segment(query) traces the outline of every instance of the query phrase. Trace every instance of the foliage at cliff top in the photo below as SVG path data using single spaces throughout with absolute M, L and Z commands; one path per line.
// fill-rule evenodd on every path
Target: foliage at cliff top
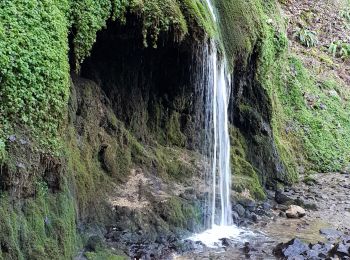
M 214 33 L 214 27 L 207 6 L 203 4 L 200 0 L 131 0 L 83 0 L 81 1 L 73 1 L 72 6 L 72 22 L 76 32 L 74 36 L 74 48 L 76 67 L 78 70 L 80 64 L 89 53 L 96 39 L 96 33 L 100 30 L 105 27 L 108 19 L 118 20 L 122 23 L 126 23 L 126 17 L 127 13 L 132 14 L 139 17 L 142 27 L 143 42 L 145 46 L 152 45 L 150 46 L 157 47 L 158 40 L 160 33 L 171 31 L 175 41 L 182 41 L 192 27 L 200 27 L 210 35 Z

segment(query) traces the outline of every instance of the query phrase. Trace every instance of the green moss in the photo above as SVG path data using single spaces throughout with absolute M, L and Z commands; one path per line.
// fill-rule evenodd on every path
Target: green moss
M 267 91 L 273 106 L 273 115 L 272 122 L 274 138 L 280 155 L 287 169 L 288 175 L 286 180 L 295 181 L 298 176 L 296 169 L 298 164 L 318 171 L 337 171 L 349 162 L 349 152 L 346 147 L 350 137 L 348 104 L 345 100 L 349 92 L 335 81 L 322 79 L 315 74 L 311 74 L 297 57 L 288 54 L 284 38 L 284 30 L 282 21 L 275 24 L 266 25 L 260 47 L 260 55 L 258 65 L 257 79 Z M 342 93 L 342 97 L 331 96 L 327 90 L 332 90 Z
M 234 190 L 240 193 L 248 190 L 251 195 L 256 199 L 261 200 L 265 199 L 266 196 L 263 190 L 260 180 L 258 176 L 258 171 L 249 163 L 247 157 L 246 159 L 247 146 L 244 138 L 241 134 L 238 129 L 232 127 L 230 128 L 231 150 L 231 167 L 233 175 L 232 178 L 232 185 Z
M 316 79 L 310 75 L 301 62 L 295 57 L 290 57 L 288 61 L 289 76 L 287 80 L 289 96 L 283 95 L 281 98 L 287 106 L 286 112 L 296 123 L 296 133 L 303 143 L 306 158 L 312 163 L 311 168 L 317 171 L 338 171 L 350 162 L 350 153 L 348 148 L 348 144 L 350 140 L 350 114 L 348 104 L 338 96 L 332 96 L 326 91 L 322 91 L 322 89 L 338 89 L 340 84 L 334 81 L 327 80 L 317 83 Z M 344 86 L 342 93 L 350 94 Z
M 76 67 L 78 69 L 83 60 L 88 56 L 96 39 L 97 32 L 104 28 L 108 19 L 112 19 L 121 23 L 126 23 L 126 13 L 134 14 L 140 18 L 142 26 L 143 43 L 147 47 L 150 43 L 153 47 L 157 47 L 159 35 L 171 31 L 175 41 L 181 41 L 188 34 L 189 26 L 193 27 L 197 26 L 204 30 L 209 34 L 213 34 L 213 25 L 207 7 L 198 0 L 191 1 L 187 0 L 180 1 L 174 0 L 150 0 L 146 1 L 136 0 L 85 0 L 81 1 L 72 1 L 71 13 L 73 26 L 75 30 L 74 41 L 74 48 Z
M 114 253 L 109 250 L 105 249 L 99 249 L 101 250 L 97 250 L 97 252 L 87 252 L 84 254 L 88 260 L 124 260 L 129 259 L 125 256 L 122 256 L 114 254 Z
M 303 159 L 299 151 L 301 148 L 300 140 L 295 135 L 292 131 L 286 131 L 287 127 L 291 122 L 289 117 L 284 113 L 285 105 L 281 100 L 281 95 L 285 95 L 284 88 L 285 73 L 286 63 L 285 63 L 288 44 L 283 21 L 280 20 L 281 15 L 278 9 L 269 7 L 267 11 L 265 18 L 270 17 L 272 22 L 264 25 L 261 42 L 259 45 L 260 54 L 259 56 L 256 76 L 256 80 L 264 87 L 268 94 L 272 105 L 272 129 L 275 142 L 278 153 L 286 170 L 286 174 L 283 178 L 283 181 L 288 182 L 296 181 L 298 177 L 297 168 L 297 164 L 301 164 Z
M 193 220 L 196 224 L 200 224 L 200 212 L 198 208 L 188 202 L 177 197 L 172 197 L 166 201 L 162 204 L 162 208 L 165 219 L 170 228 L 175 228 L 191 229 L 191 226 L 193 226 Z
M 7 159 L 7 155 L 5 143 L 0 137 L 0 169 L 1 167 L 6 160 Z
M 96 35 L 99 30 L 106 26 L 106 20 L 110 17 L 112 10 L 112 5 L 111 0 L 84 0 L 82 1 L 72 1 L 71 12 L 72 22 L 74 29 L 76 32 L 74 36 L 74 52 L 75 56 L 76 68 L 78 68 L 83 59 L 88 56 L 92 47 L 96 40 Z
M 68 1 L 56 1 L 52 0 L 42 1 L 35 0 L 25 1 L 15 1 L 5 0 L 0 2 L 0 101 L 0 128 L 4 128 L 3 135 L 15 133 L 17 123 L 32 131 L 39 142 L 48 146 L 53 145 L 60 124 L 66 111 L 66 104 L 68 97 L 68 87 L 69 69 L 67 56 L 68 50 L 68 23 L 66 17 L 68 9 Z
M 166 120 L 166 124 L 165 131 L 167 136 L 168 142 L 166 143 L 176 145 L 182 147 L 185 145 L 186 140 L 186 136 L 181 132 L 180 125 L 180 114 L 177 112 L 173 112 L 168 120 Z
M 216 34 L 216 29 L 209 10 L 207 5 L 198 0 L 182 0 L 184 8 L 184 12 L 189 19 L 191 19 L 190 24 L 195 24 L 195 23 L 191 21 L 196 21 L 196 23 L 206 31 L 209 36 L 214 36 L 215 32 Z
M 0 228 L 0 245 L 1 243 L 0 256 L 4 259 L 67 259 L 72 258 L 75 254 L 79 240 L 76 233 L 75 216 L 75 207 L 71 195 L 67 189 L 57 194 L 53 194 L 48 191 L 46 185 L 42 183 L 38 183 L 37 185 L 35 198 L 25 200 L 22 204 L 15 202 L 11 202 L 7 196 L 2 196 L 0 200 L 0 215 L 1 219 Z
M 215 1 L 219 13 L 220 29 L 221 27 L 222 40 L 230 66 L 232 66 L 238 56 L 243 60 L 246 62 L 252 52 L 258 38 L 261 33 L 261 28 L 265 22 L 262 16 L 263 14 L 260 1 L 252 0 L 229 0 L 225 1 Z
M 194 162 L 197 156 L 195 154 L 183 149 L 171 147 L 157 146 L 153 151 L 155 157 L 154 162 L 160 175 L 165 178 L 182 182 L 186 182 L 188 180 L 192 177 L 196 170 L 194 166 Z

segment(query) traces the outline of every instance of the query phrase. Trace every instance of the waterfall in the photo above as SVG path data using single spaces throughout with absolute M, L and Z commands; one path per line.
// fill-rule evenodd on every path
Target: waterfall
M 194 241 L 200 241 L 210 247 L 216 247 L 220 242 L 219 238 L 226 238 L 235 239 L 240 237 L 242 230 L 235 226 L 232 221 L 231 190 L 230 146 L 228 112 L 231 83 L 225 54 L 217 43 L 214 38 L 204 44 L 198 57 L 201 61 L 196 70 L 195 77 L 197 88 L 204 101 L 204 120 L 205 136 L 202 148 L 205 155 L 208 159 L 208 163 L 205 172 L 205 179 L 208 195 L 205 201 L 204 209 L 205 217 L 205 222 L 207 230 L 200 234 L 196 234 L 189 238 Z M 217 28 L 219 29 L 217 16 L 215 14 L 215 9 L 210 0 L 206 0 L 207 4 Z
M 231 186 L 230 153 L 230 142 L 228 128 L 228 108 L 230 87 L 231 83 L 227 68 L 226 57 L 219 58 L 218 52 L 218 48 L 215 41 L 211 40 L 204 52 L 204 81 L 206 93 L 205 109 L 206 131 L 206 140 L 205 144 L 210 161 L 210 166 L 207 173 L 211 176 L 211 198 L 209 202 L 210 220 L 210 229 L 215 225 L 225 226 L 232 225 L 232 217 L 230 196 Z M 214 8 L 210 0 L 206 0 L 207 4 L 216 24 L 218 19 L 215 14 Z

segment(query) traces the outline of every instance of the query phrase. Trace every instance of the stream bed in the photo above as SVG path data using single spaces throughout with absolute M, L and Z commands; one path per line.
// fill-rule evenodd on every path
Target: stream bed
M 310 181 L 306 183 L 302 182 L 290 188 L 285 188 L 283 194 L 306 205 L 306 216 L 294 219 L 286 217 L 282 206 L 276 202 L 272 192 L 269 195 L 269 202 L 272 206 L 269 214 L 244 228 L 232 227 L 225 227 L 217 228 L 215 232 L 209 232 L 197 235 L 190 238 L 195 241 L 194 250 L 180 255 L 175 255 L 173 259 L 282 259 L 274 255 L 273 251 L 278 244 L 287 242 L 296 239 L 308 245 L 313 245 L 322 244 L 337 248 L 336 243 L 341 239 L 350 239 L 350 174 L 331 173 L 329 174 L 318 174 Z M 326 259 L 326 257 L 313 257 L 302 256 L 294 259 Z M 340 257 L 336 255 L 334 259 L 350 259 L 345 255 Z M 327 186 L 323 185 L 325 183 L 329 184 Z

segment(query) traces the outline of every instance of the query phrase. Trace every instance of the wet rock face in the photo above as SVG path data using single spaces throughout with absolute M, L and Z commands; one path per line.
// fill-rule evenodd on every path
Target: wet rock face
M 274 185 L 276 180 L 282 181 L 287 180 L 286 175 L 287 173 L 278 153 L 273 137 L 271 123 L 271 115 L 272 111 L 271 102 L 264 88 L 259 83 L 255 81 L 255 76 L 258 54 L 255 50 L 249 61 L 248 66 L 240 65 L 235 66 L 233 85 L 233 89 L 230 102 L 230 120 L 233 125 L 239 129 L 244 136 L 248 146 L 248 159 L 253 166 L 258 170 L 259 176 L 263 183 Z

